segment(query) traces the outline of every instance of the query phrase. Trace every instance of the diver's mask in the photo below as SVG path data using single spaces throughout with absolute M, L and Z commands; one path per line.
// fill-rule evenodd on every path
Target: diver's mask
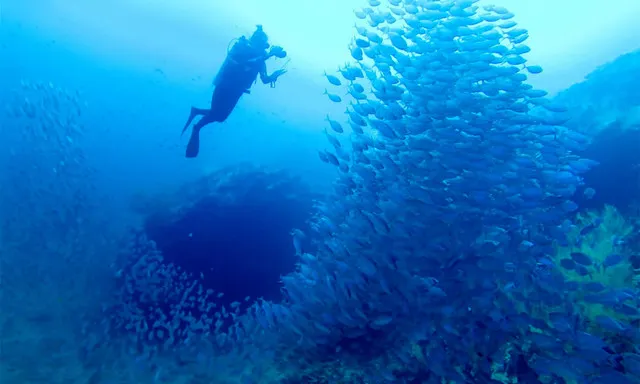
M 263 30 L 262 25 L 257 25 L 256 31 L 252 35 L 249 40 L 252 46 L 258 49 L 265 50 L 271 46 L 268 42 L 268 38 L 267 34 Z

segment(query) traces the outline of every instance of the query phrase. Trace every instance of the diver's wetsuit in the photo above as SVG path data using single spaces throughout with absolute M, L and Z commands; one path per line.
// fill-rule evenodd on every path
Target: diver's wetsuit
M 212 122 L 222 122 L 227 119 L 243 94 L 247 93 L 259 74 L 263 84 L 274 83 L 275 77 L 266 75 L 266 67 L 265 60 L 270 57 L 265 50 L 261 52 L 250 48 L 245 38 L 243 38 L 233 46 L 214 81 L 215 88 L 212 95 L 210 109 L 204 109 L 192 107 L 190 115 L 182 131 L 183 134 L 197 115 L 203 117 L 194 125 L 186 152 L 186 157 L 190 158 L 197 157 L 199 150 L 199 134 L 201 129 Z

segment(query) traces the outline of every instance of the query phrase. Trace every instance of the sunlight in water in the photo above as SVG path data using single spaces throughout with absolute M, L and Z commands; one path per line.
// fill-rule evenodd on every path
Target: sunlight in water
M 120 60 L 157 60 L 180 67 L 206 71 L 219 62 L 229 42 L 239 35 L 252 33 L 255 24 L 262 24 L 274 43 L 284 46 L 292 59 L 291 67 L 296 70 L 316 75 L 350 59 L 348 45 L 354 33 L 353 26 L 356 20 L 352 10 L 368 5 L 364 0 L 291 1 L 287 0 L 242 0 L 231 2 L 214 2 L 202 0 L 154 1 L 146 0 L 99 2 L 55 1 L 45 0 L 35 13 L 32 6 L 24 5 L 25 17 L 58 30 L 55 35 L 62 34 L 101 55 L 113 55 Z M 613 0 L 607 3 L 571 0 L 560 3 L 554 0 L 542 0 L 534 2 L 506 0 L 498 2 L 514 12 L 520 25 L 530 30 L 531 39 L 527 43 L 533 48 L 528 59 L 546 68 L 545 73 L 533 80 L 553 92 L 581 79 L 588 72 L 621 54 L 640 47 L 640 23 L 635 22 L 640 12 L 640 2 L 632 0 Z M 494 3 L 482 0 L 483 4 Z M 51 11 L 57 16 L 51 18 Z

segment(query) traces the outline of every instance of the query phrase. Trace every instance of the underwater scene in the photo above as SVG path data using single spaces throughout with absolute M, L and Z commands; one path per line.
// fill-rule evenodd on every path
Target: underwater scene
M 590 1 L 450 0 L 323 0 L 154 1 L 0 0 L 0 384 L 494 384 L 640 384 L 640 22 L 640 2 L 633 0 Z

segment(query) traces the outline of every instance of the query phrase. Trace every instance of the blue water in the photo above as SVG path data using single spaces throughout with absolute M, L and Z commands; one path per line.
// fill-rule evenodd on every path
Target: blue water
M 364 1 L 294 4 L 280 1 L 231 4 L 178 3 L 82 4 L 71 1 L 36 0 L 30 4 L 0 3 L 0 101 L 0 383 L 640 383 L 640 77 L 640 54 L 633 14 L 637 7 L 621 0 L 610 20 L 598 17 L 600 6 L 548 5 L 548 20 L 539 11 L 505 0 L 506 9 L 472 1 Z M 258 83 L 243 97 L 227 121 L 204 128 L 198 158 L 185 159 L 188 134 L 179 135 L 191 106 L 208 107 L 215 76 L 235 38 L 250 34 L 259 22 L 289 57 L 267 61 L 267 70 L 288 69 L 272 88 Z M 565 22 L 589 11 L 602 32 Z

